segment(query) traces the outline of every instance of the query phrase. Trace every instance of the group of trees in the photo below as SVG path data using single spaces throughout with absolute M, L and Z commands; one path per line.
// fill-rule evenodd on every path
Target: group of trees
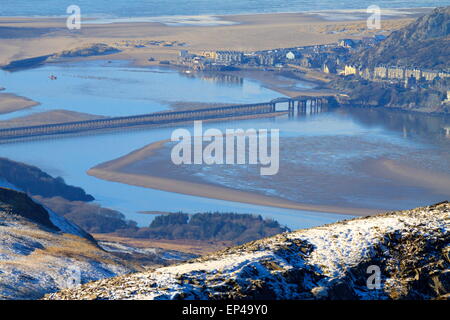
M 278 222 L 270 219 L 264 219 L 260 216 L 248 214 L 224 213 L 198 213 L 191 215 L 182 212 L 165 215 L 157 216 L 148 227 L 125 230 L 120 230 L 120 233 L 130 237 L 152 239 L 166 239 L 175 240 L 179 239 L 190 240 L 230 241 L 236 244 L 240 244 L 270 236 L 287 231 L 287 228 L 280 226 Z
M 191 215 L 184 213 L 172 213 L 155 217 L 152 223 L 147 227 L 138 227 L 135 221 L 127 220 L 123 214 L 117 211 L 101 207 L 95 204 L 78 201 L 68 201 L 60 197 L 46 198 L 35 196 L 37 200 L 50 209 L 78 225 L 88 232 L 93 233 L 113 233 L 119 236 L 144 239 L 191 240 L 226 241 L 230 241 L 235 244 L 239 244 L 271 236 L 289 230 L 281 226 L 276 220 L 264 219 L 260 216 L 248 214 L 224 213 L 199 213 Z

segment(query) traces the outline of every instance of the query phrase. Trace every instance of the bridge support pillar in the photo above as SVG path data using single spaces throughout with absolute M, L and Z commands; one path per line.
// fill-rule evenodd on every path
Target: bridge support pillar
M 288 103 L 288 109 L 290 113 L 293 113 L 294 112 L 295 102 L 291 100 L 289 100 Z

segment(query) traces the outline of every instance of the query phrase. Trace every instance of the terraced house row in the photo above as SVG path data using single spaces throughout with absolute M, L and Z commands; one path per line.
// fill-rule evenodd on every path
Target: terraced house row
M 439 78 L 442 79 L 450 77 L 450 72 L 442 70 L 439 71 L 435 70 L 423 70 L 419 68 L 410 67 L 388 66 L 378 66 L 374 68 L 363 68 L 355 66 L 350 65 L 346 65 L 342 74 L 346 76 L 351 75 L 359 75 L 365 79 L 374 80 L 392 80 L 405 81 L 412 78 L 416 79 L 418 81 L 423 80 L 428 81 L 432 81 Z

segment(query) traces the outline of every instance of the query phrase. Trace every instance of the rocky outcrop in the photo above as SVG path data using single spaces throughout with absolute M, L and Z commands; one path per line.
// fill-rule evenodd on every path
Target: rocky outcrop
M 450 68 L 449 62 L 450 60 L 450 7 L 437 8 L 430 13 L 420 18 L 404 28 L 394 32 L 385 40 L 375 47 L 364 50 L 353 59 L 353 63 L 366 67 L 373 67 L 381 65 L 395 65 L 410 66 L 418 68 L 442 70 Z
M 53 292 L 79 284 L 136 271 L 134 267 L 113 255 L 101 249 L 91 235 L 62 217 L 46 209 L 23 193 L 10 189 L 0 188 L 0 299 L 34 299 L 41 298 L 44 294 Z
M 449 297 L 450 236 L 449 232 L 450 218 L 450 203 L 444 203 L 417 209 L 345 221 L 321 227 L 284 234 L 229 249 L 179 265 L 157 269 L 153 271 L 128 275 L 86 284 L 78 288 L 66 290 L 46 296 L 47 299 L 332 299 L 440 299 Z
M 0 209 L 3 213 L 11 216 L 22 217 L 27 219 L 31 221 L 55 231 L 59 231 L 61 230 L 51 222 L 50 217 L 47 211 L 41 206 L 32 201 L 25 193 L 18 192 L 10 189 L 0 188 Z
M 373 107 L 386 107 L 418 112 L 449 114 L 450 106 L 446 101 L 450 80 L 446 75 L 450 70 L 450 6 L 435 9 L 430 13 L 421 17 L 409 25 L 390 34 L 387 39 L 371 47 L 363 47 L 349 59 L 348 64 L 358 70 L 355 75 L 339 78 L 329 83 L 331 88 L 347 94 L 349 98 L 344 98 L 340 102 L 358 106 Z

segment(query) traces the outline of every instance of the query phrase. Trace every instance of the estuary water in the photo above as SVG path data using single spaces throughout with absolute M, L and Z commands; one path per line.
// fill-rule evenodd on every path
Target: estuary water
M 407 114 L 393 111 L 350 109 L 337 109 L 322 113 L 279 117 L 275 119 L 255 119 L 204 124 L 204 130 L 212 127 L 224 130 L 230 128 L 281 129 L 280 177 L 262 179 L 252 174 L 253 168 L 215 166 L 188 168 L 183 171 L 207 182 L 254 192 L 264 193 L 290 200 L 319 204 L 364 206 L 382 210 L 411 208 L 447 199 L 450 195 L 445 191 L 406 181 L 374 172 L 377 162 L 386 159 L 420 170 L 450 176 L 450 136 L 445 134 L 445 128 L 450 128 L 450 118 Z M 216 77 L 203 77 L 187 76 L 174 70 L 157 68 L 143 69 L 132 68 L 120 62 L 109 63 L 101 61 L 50 66 L 1 75 L 2 82 L 9 91 L 40 101 L 41 105 L 29 110 L 2 116 L 3 119 L 36 112 L 60 109 L 106 115 L 127 115 L 168 109 L 173 102 L 227 103 L 267 101 L 281 95 L 252 80 L 218 81 Z M 273 218 L 293 229 L 321 225 L 350 217 L 329 213 L 319 213 L 266 207 L 172 193 L 104 181 L 86 174 L 87 170 L 101 163 L 115 159 L 157 141 L 169 139 L 175 127 L 122 131 L 0 144 L 0 156 L 34 165 L 55 176 L 62 176 L 67 183 L 81 187 L 94 196 L 102 206 L 118 210 L 142 225 L 147 225 L 153 217 L 138 212 L 147 211 L 181 211 L 193 213 L 209 211 L 254 213 Z M 58 81 L 47 80 L 48 73 L 57 73 Z M 375 161 L 375 167 L 367 166 L 371 161 Z M 191 124 L 183 124 L 188 129 L 192 129 Z M 339 190 L 334 197 L 332 190 Z
M 48 65 L 38 68 L 12 73 L 0 70 L 0 82 L 5 91 L 26 97 L 40 103 L 40 105 L 31 109 L 0 115 L 0 120 L 29 115 L 38 112 L 60 109 L 106 116 L 123 116 L 155 112 L 169 109 L 172 104 L 196 102 L 207 103 L 252 103 L 256 101 L 266 102 L 281 95 L 263 87 L 257 82 L 240 78 L 234 79 L 223 79 L 214 76 L 201 78 L 179 72 L 169 68 L 136 68 L 123 61 L 91 61 L 93 62 L 71 63 Z M 51 75 L 57 76 L 57 80 L 50 80 Z

